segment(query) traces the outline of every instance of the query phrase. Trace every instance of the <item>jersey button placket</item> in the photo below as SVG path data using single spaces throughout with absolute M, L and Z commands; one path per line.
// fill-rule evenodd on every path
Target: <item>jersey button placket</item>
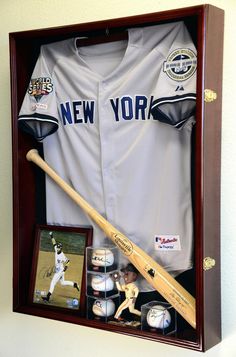
M 106 213 L 108 219 L 112 219 L 113 214 L 112 214 L 114 203 L 114 192 L 112 188 L 113 184 L 112 154 L 112 134 L 110 130 L 110 125 L 112 118 L 109 117 L 109 106 L 108 99 L 109 87 L 107 81 L 101 81 L 99 84 L 98 102 L 99 124 L 100 141 L 101 151 L 101 173 L 102 177 L 104 198 L 104 202 Z

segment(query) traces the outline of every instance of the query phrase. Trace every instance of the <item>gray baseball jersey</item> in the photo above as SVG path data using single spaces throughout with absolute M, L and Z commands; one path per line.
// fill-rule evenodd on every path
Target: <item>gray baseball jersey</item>
M 191 182 L 191 135 L 194 119 L 196 92 L 196 50 L 183 21 L 142 28 L 128 29 L 128 40 L 78 47 L 75 38 L 42 46 L 41 51 L 19 114 L 19 125 L 43 144 L 45 159 L 60 175 L 109 221 L 145 251 L 174 276 L 192 267 L 193 228 L 192 217 Z M 93 224 L 76 204 L 47 177 L 46 190 L 47 220 L 49 224 L 68 225 L 72 226 Z M 94 225 L 94 246 L 104 245 L 104 233 Z M 143 279 L 138 287 L 142 291 L 153 290 Z

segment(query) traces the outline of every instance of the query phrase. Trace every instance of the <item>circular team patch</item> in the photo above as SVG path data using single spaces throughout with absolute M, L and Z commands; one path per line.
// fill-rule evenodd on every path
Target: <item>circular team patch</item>
M 195 73 L 197 66 L 197 59 L 195 53 L 190 49 L 182 48 L 184 49 L 177 49 L 171 52 L 167 59 L 164 63 L 163 67 L 163 71 L 167 74 L 170 79 L 177 81 L 184 81 L 188 79 Z

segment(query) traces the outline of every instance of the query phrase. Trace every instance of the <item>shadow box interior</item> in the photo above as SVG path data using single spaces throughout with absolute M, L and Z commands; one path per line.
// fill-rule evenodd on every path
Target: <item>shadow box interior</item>
M 50 28 L 10 33 L 11 88 L 12 108 L 13 181 L 13 220 L 14 244 L 13 308 L 14 312 L 29 314 L 110 331 L 200 351 L 205 351 L 221 341 L 220 280 L 220 157 L 221 117 L 222 64 L 223 50 L 223 30 L 224 14 L 222 10 L 210 5 L 201 5 L 192 7 L 122 18 Z M 191 138 L 191 165 L 194 235 L 194 268 L 177 279 L 182 286 L 193 295 L 196 301 L 196 328 L 191 327 L 177 312 L 177 329 L 173 335 L 120 324 L 112 324 L 99 320 L 87 318 L 85 309 L 79 313 L 73 310 L 56 308 L 30 303 L 29 297 L 32 275 L 32 263 L 34 254 L 36 235 L 36 227 L 46 224 L 45 174 L 38 168 L 26 160 L 26 153 L 32 148 L 36 148 L 43 158 L 42 144 L 38 142 L 30 135 L 19 129 L 17 119 L 30 79 L 42 45 L 75 37 L 85 37 L 82 41 L 83 46 L 99 43 L 116 41 L 123 38 L 125 31 L 129 28 L 136 28 L 183 21 L 188 29 L 197 50 L 197 76 L 196 119 Z

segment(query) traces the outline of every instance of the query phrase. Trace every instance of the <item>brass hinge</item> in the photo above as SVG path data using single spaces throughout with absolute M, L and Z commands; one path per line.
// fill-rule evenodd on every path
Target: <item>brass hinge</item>
M 214 259 L 210 257 L 206 257 L 205 259 L 204 257 L 203 263 L 203 267 L 204 271 L 210 270 L 211 269 L 215 266 L 216 262 L 215 259 Z
M 214 91 L 210 89 L 205 89 L 204 92 L 204 101 L 208 103 L 215 101 L 217 98 L 217 93 Z

